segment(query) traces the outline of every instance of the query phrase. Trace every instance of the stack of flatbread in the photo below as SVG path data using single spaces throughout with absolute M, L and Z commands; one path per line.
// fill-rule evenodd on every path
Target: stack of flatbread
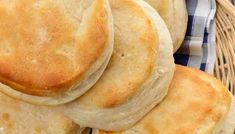
M 187 24 L 187 15 L 186 4 L 184 0 L 64 0 L 0 0 L 0 134 L 132 134 L 233 134 L 235 126 L 235 101 L 227 89 L 215 78 L 197 70 L 175 65 L 173 55 L 182 43 L 185 35 Z

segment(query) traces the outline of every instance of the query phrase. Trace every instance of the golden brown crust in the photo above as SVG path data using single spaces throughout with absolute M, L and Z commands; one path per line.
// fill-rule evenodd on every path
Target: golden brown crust
M 99 58 L 107 47 L 108 30 L 107 26 L 108 19 L 103 0 L 96 0 L 90 15 L 87 19 L 87 22 L 83 28 L 79 30 L 78 23 L 80 22 L 75 22 L 72 17 L 67 15 L 61 6 L 52 1 L 43 1 L 39 4 L 32 0 L 17 0 L 14 2 L 6 2 L 0 1 L 0 82 L 9 86 L 17 90 L 28 94 L 42 96 L 53 96 L 61 92 L 63 92 L 75 82 L 81 80 L 86 72 Z
M 96 107 L 100 107 L 109 108 L 114 107 L 123 103 L 129 98 L 135 94 L 140 88 L 144 82 L 150 78 L 153 72 L 154 67 L 156 63 L 156 57 L 158 49 L 158 37 L 153 24 L 151 20 L 145 13 L 142 8 L 132 1 L 126 0 L 118 1 L 120 0 L 110 0 L 110 2 L 114 19 L 115 31 L 115 36 L 114 51 L 112 57 L 108 66 L 106 70 L 98 82 L 83 96 L 79 99 L 79 103 L 83 105 L 93 105 Z M 138 21 L 138 23 L 134 23 Z
M 185 134 L 194 133 L 207 134 L 211 134 L 213 130 L 224 117 L 228 111 L 231 105 L 232 99 L 228 90 L 224 87 L 220 81 L 216 79 L 209 75 L 195 69 L 192 69 L 181 66 L 177 66 L 177 68 L 167 96 L 162 103 L 157 106 L 144 118 L 132 128 L 124 132 L 126 133 L 134 131 L 143 134 Z M 111 134 L 111 133 L 105 132 L 101 131 L 101 134 Z M 112 133 L 112 134 L 118 134 L 116 133 Z

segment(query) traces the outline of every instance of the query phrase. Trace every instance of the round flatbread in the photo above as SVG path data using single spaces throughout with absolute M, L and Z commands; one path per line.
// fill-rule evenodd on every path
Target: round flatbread
M 43 105 L 56 105 L 69 102 L 79 97 L 91 87 L 92 87 L 102 74 L 111 56 L 113 48 L 113 24 L 111 12 L 109 5 L 108 0 L 42 0 L 38 1 L 32 0 L 21 0 L 7 1 L 1 0 L 0 3 L 0 90 L 8 95 L 31 103 Z
M 184 40 L 187 27 L 188 19 L 188 14 L 187 12 L 185 0 L 144 0 L 147 2 L 157 10 L 163 19 L 166 23 L 170 31 L 173 42 L 174 48 L 174 52 L 176 52 L 179 48 Z
M 80 98 L 71 103 L 66 104 L 58 108 L 60 110 L 81 126 L 86 127 L 101 128 L 107 130 L 123 130 L 132 126 L 164 98 L 167 93 L 170 82 L 173 76 L 174 68 L 174 64 L 172 47 L 172 43 L 168 29 L 164 22 L 154 9 L 143 1 L 129 0 L 110 0 L 111 7 L 114 19 L 115 35 L 114 52 L 106 70 L 98 82 L 85 94 Z

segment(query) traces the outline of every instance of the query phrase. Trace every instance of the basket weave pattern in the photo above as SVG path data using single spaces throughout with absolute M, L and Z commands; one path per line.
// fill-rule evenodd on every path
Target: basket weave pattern
M 217 31 L 216 35 L 217 47 L 217 61 L 215 65 L 215 69 L 214 73 L 216 77 L 222 81 L 231 92 L 235 95 L 235 8 L 230 1 L 226 0 L 217 0 L 217 8 L 216 21 Z

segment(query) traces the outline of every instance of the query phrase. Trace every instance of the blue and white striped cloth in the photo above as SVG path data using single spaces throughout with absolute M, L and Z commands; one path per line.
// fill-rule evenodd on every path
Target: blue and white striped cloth
M 188 27 L 185 39 L 181 47 L 174 56 L 175 58 L 175 63 L 196 68 L 209 73 L 213 75 L 214 66 L 216 59 L 216 55 L 215 34 L 215 23 L 214 19 L 216 10 L 216 4 L 215 0 L 186 0 L 188 11 L 189 16 Z

